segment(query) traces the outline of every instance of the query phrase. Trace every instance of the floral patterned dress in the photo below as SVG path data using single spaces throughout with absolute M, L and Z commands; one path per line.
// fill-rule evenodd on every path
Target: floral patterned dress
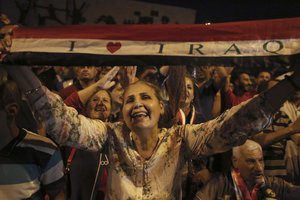
M 94 151 L 101 150 L 107 140 L 109 147 L 109 158 L 110 162 L 107 193 L 106 199 L 180 199 L 181 187 L 181 171 L 188 158 L 203 157 L 229 150 L 234 146 L 244 143 L 249 135 L 257 133 L 269 124 L 274 110 L 264 98 L 263 96 L 259 96 L 251 100 L 241 104 L 225 112 L 217 118 L 208 122 L 194 125 L 174 126 L 169 129 L 161 129 L 159 135 L 159 142 L 151 157 L 145 161 L 139 154 L 136 149 L 133 141 L 131 132 L 121 123 L 105 123 L 99 120 L 93 120 L 78 114 L 75 109 L 65 105 L 59 96 L 51 92 L 45 88 L 46 94 L 43 96 L 33 105 L 35 110 L 45 121 L 47 131 L 58 143 L 88 150 Z

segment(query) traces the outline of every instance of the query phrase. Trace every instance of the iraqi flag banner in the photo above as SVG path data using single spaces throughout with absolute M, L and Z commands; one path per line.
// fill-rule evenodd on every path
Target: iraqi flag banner
M 287 19 L 280 19 L 236 22 L 209 24 L 137 25 L 83 25 L 27 28 L 21 27 L 14 30 L 10 52 L 5 58 L 3 62 L 7 64 L 30 65 L 55 65 L 68 66 L 91 65 L 106 66 L 121 65 L 222 65 L 255 67 L 272 65 L 283 66 L 292 66 L 299 62 L 300 52 L 300 18 L 289 18 Z

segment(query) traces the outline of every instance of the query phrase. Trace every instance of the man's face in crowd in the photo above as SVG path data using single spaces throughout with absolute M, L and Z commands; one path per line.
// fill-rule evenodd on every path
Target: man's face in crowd
M 238 81 L 238 85 L 240 88 L 241 89 L 246 92 L 251 90 L 252 86 L 252 82 L 249 75 L 247 73 L 244 73 L 240 74 Z
M 250 147 L 245 147 L 241 149 L 240 154 L 239 156 L 233 156 L 233 167 L 239 170 L 242 177 L 245 181 L 247 183 L 253 186 L 257 183 L 262 183 L 264 180 L 263 176 L 264 174 L 264 163 L 262 150 L 257 146 L 253 145 L 248 146 Z
M 210 78 L 211 78 L 212 71 L 214 70 L 214 67 L 210 66 L 211 67 L 207 66 L 200 66 L 196 68 L 196 78 L 198 82 L 203 82 L 209 79 Z
M 97 75 L 98 71 L 97 71 L 96 67 L 92 66 L 83 66 L 79 67 L 76 67 L 76 71 L 77 79 L 83 81 L 90 81 L 95 79 Z
M 263 71 L 259 73 L 256 80 L 257 81 L 257 85 L 261 83 L 263 81 L 269 81 L 271 78 L 271 74 L 269 72 Z

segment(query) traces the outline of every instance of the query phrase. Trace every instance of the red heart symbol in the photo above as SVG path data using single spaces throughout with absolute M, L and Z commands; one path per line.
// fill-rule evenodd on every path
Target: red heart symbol
M 118 42 L 113 43 L 115 42 L 109 42 L 106 46 L 107 50 L 112 53 L 113 53 L 117 51 L 121 48 L 121 44 L 122 43 Z

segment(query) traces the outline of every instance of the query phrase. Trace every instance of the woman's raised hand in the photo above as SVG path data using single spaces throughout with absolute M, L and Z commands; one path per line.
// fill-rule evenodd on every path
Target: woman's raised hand
M 107 89 L 111 88 L 114 84 L 115 86 L 115 81 L 113 81 L 114 78 L 117 74 L 120 68 L 121 67 L 116 66 L 114 67 L 106 74 L 99 80 L 97 81 L 97 85 L 99 89 Z
M 137 66 L 127 66 L 126 69 L 126 73 L 129 83 L 130 84 L 135 82 L 136 80 L 136 76 Z
M 10 50 L 10 49 L 12 42 L 12 33 L 14 29 L 18 27 L 17 25 L 13 25 L 6 15 L 2 14 L 0 14 L 0 23 L 1 21 L 4 25 L 1 27 L 0 28 L 0 35 L 1 33 L 0 42 L 0 61 L 4 60 L 3 59 L 7 54 Z

